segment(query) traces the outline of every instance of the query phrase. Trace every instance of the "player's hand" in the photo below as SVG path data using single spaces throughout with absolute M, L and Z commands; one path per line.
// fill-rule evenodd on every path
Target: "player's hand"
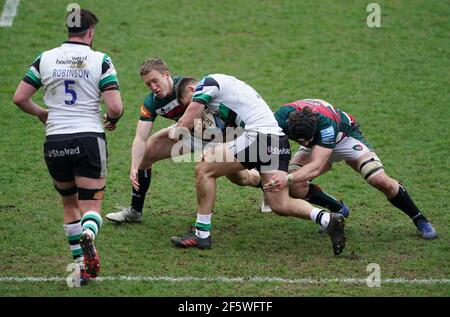
M 138 192 L 140 185 L 138 181 L 138 170 L 133 168 L 131 168 L 130 173 L 130 180 L 133 187 Z
M 107 114 L 104 114 L 103 118 L 104 124 L 104 128 L 109 131 L 112 131 L 116 129 L 116 124 L 114 124 L 108 121 Z
M 288 185 L 288 179 L 287 175 L 274 175 L 270 180 L 270 181 L 263 185 L 263 191 L 276 192 L 285 187 Z

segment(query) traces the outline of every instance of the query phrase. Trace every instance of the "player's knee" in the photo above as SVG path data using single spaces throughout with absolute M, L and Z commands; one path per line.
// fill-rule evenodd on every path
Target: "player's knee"
M 365 160 L 361 162 L 358 169 L 363 178 L 372 185 L 379 182 L 382 177 L 379 177 L 381 174 L 386 175 L 382 172 L 384 172 L 384 168 L 381 161 L 375 153 L 370 153 L 370 154 Z
M 151 165 L 158 160 L 157 157 L 157 151 L 147 151 L 144 156 L 140 165 L 140 169 L 149 169 L 153 166 Z
M 398 183 L 394 180 L 389 177 L 384 173 L 382 173 L 370 178 L 368 181 L 370 185 L 376 188 L 381 191 L 387 195 L 388 195 L 396 191 L 398 186 Z
M 94 189 L 90 189 L 78 187 L 78 199 L 81 200 L 102 200 L 104 197 L 105 186 L 102 188 Z
M 195 172 L 196 178 L 201 178 L 211 176 L 213 175 L 213 172 L 211 164 L 201 162 L 197 164 L 195 168 Z
M 386 182 L 385 178 L 381 175 L 376 175 L 368 179 L 367 180 L 367 181 L 370 185 L 379 189 L 385 189 L 383 188 L 387 185 Z

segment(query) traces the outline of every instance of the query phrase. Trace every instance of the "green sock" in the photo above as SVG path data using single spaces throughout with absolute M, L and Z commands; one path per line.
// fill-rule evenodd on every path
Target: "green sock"
M 318 185 L 310 184 L 309 186 L 309 190 L 306 196 L 305 195 L 305 200 L 311 203 L 328 209 L 332 212 L 339 212 L 342 207 L 342 203 L 332 196 L 323 191 L 322 190 Z

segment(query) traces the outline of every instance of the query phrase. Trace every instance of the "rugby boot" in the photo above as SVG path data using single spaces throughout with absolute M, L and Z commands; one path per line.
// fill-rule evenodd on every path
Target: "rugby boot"
M 180 248 L 183 248 L 196 247 L 200 249 L 210 249 L 212 246 L 212 239 L 211 235 L 208 237 L 204 239 L 197 237 L 193 232 L 189 232 L 187 235 L 183 236 L 174 236 L 170 239 L 173 246 Z
M 338 255 L 343 252 L 346 244 L 346 238 L 344 229 L 345 227 L 345 220 L 344 216 L 339 213 L 330 213 L 330 220 L 327 229 L 327 231 L 330 237 L 332 244 L 334 255 Z
M 143 218 L 143 213 L 140 213 L 132 208 L 130 205 L 129 207 L 125 208 L 118 212 L 112 213 L 107 214 L 105 217 L 109 220 L 113 221 L 117 223 L 141 223 Z
M 80 236 L 80 245 L 83 251 L 84 261 L 84 268 L 87 274 L 89 274 L 90 278 L 96 278 L 100 271 L 100 259 L 94 245 L 92 236 L 86 231 Z

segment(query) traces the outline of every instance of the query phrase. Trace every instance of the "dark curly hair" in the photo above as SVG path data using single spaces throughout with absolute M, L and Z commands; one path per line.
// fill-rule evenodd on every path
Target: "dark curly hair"
M 309 107 L 305 107 L 300 111 L 296 111 L 289 113 L 287 125 L 287 133 L 289 138 L 296 141 L 300 140 L 304 140 L 306 141 L 311 139 L 314 137 L 317 127 L 318 117 Z
M 90 27 L 95 27 L 95 25 L 99 23 L 99 20 L 95 14 L 87 9 L 84 9 L 84 8 L 79 10 L 78 14 L 80 15 L 80 25 L 78 26 L 70 26 L 67 24 L 69 20 L 67 20 L 70 16 L 76 9 L 72 9 L 72 11 L 67 14 L 66 19 L 66 23 L 68 31 L 69 36 L 83 35 L 87 32 Z

